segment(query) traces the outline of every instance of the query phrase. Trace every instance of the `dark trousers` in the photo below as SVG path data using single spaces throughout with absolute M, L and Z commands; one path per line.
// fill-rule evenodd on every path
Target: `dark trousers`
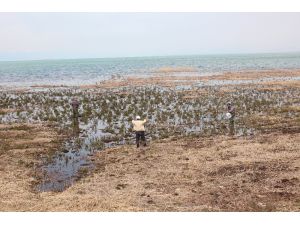
M 79 114 L 78 112 L 78 108 L 73 108 L 73 118 L 78 118 Z
M 231 119 L 230 117 L 229 126 L 229 133 L 230 135 L 234 135 L 235 131 L 234 130 L 234 115 Z
M 140 140 L 141 141 L 145 144 L 142 145 L 146 146 L 145 131 L 136 131 L 136 144 L 138 148 L 140 144 Z

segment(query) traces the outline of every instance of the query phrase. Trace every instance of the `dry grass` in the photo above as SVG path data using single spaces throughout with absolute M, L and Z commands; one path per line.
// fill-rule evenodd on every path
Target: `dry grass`
M 103 81 L 94 85 L 85 85 L 79 86 L 83 89 L 96 88 L 102 88 L 107 89 L 123 87 L 138 87 L 148 85 L 156 85 L 164 87 L 174 87 L 178 85 L 192 85 L 200 81 L 205 83 L 206 82 L 214 80 L 222 81 L 231 80 L 257 80 L 265 78 L 292 77 L 300 77 L 300 70 L 278 70 L 256 71 L 228 72 L 222 74 L 212 75 L 203 76 L 198 74 L 185 76 L 181 75 L 174 75 L 173 72 L 196 72 L 191 68 L 172 68 L 166 67 L 159 70 L 161 74 L 156 74 L 153 76 L 144 77 L 134 76 L 130 76 L 125 78 L 119 79 L 115 79 Z M 300 81 L 290 80 L 284 81 L 260 81 L 259 84 L 265 86 L 262 88 L 273 89 L 277 89 L 289 87 L 300 87 Z M 223 85 L 223 88 L 229 88 L 237 85 L 235 84 L 233 85 Z M 249 86 L 250 84 L 240 84 Z M 256 86 L 256 83 L 251 85 Z
M 133 146 L 124 146 L 99 152 L 94 157 L 96 168 L 93 174 L 88 176 L 61 193 L 36 193 L 32 191 L 31 185 L 33 181 L 32 174 L 33 167 L 30 162 L 35 162 L 31 152 L 39 152 L 47 149 L 46 145 L 39 151 L 39 146 L 27 149 L 10 150 L 1 156 L 0 180 L 1 198 L 0 211 L 300 211 L 299 179 L 300 157 L 300 134 L 272 134 L 247 139 L 238 139 L 225 136 L 221 136 L 210 138 L 193 138 L 178 140 L 165 140 L 153 143 L 147 149 L 137 149 Z
M 154 71 L 156 73 L 174 73 L 189 72 L 195 72 L 197 71 L 196 68 L 190 67 L 161 67 Z
M 39 165 L 40 161 L 39 159 L 42 154 L 46 154 L 58 145 L 55 142 L 57 138 L 55 132 L 46 126 L 29 124 L 16 124 L 8 125 L 0 124 L 0 200 L 0 211 L 24 211 L 33 206 L 34 202 L 39 200 L 39 196 L 32 191 L 32 185 L 36 183 L 35 174 L 35 168 Z
M 255 71 L 251 71 L 231 72 L 227 72 L 223 74 L 210 77 L 211 76 L 205 77 L 208 79 L 227 80 L 239 80 L 258 79 L 264 78 L 281 77 L 295 77 L 300 76 L 300 70 L 296 69 L 291 70 L 285 69 L 287 70 L 271 70 Z
M 268 136 L 263 136 L 253 140 L 235 139 L 224 137 L 217 137 L 209 139 L 197 139 L 174 141 L 166 140 L 161 143 L 155 143 L 145 150 L 137 150 L 133 147 L 126 146 L 101 152 L 97 155 L 98 170 L 93 177 L 85 179 L 81 184 L 77 184 L 66 191 L 67 195 L 81 191 L 82 199 L 95 197 L 94 206 L 86 204 L 87 209 L 80 210 L 121 211 L 262 211 L 300 211 L 299 175 L 300 157 L 299 153 L 300 135 L 279 135 L 273 134 Z M 72 210 L 76 210 L 75 206 Z
M 14 112 L 17 110 L 15 109 L 1 108 L 0 109 L 0 115 L 3 114 Z
M 262 81 L 256 84 L 239 84 L 238 86 L 246 86 L 255 89 L 259 90 L 272 91 L 283 90 L 287 88 L 300 88 L 300 81 L 298 80 L 288 80 L 284 81 Z M 227 85 L 223 85 L 223 88 L 226 88 L 231 89 L 236 87 L 237 85 L 231 84 Z M 259 87 L 258 85 L 259 83 Z

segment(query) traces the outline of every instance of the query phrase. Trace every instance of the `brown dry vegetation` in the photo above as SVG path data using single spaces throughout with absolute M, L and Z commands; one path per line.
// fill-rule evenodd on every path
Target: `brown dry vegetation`
M 13 109 L 0 108 L 0 115 L 2 114 L 11 113 L 9 112 L 14 112 L 17 110 Z
M 0 124 L 0 202 L 0 211 L 23 211 L 29 208 L 38 197 L 38 195 L 33 192 L 32 184 L 33 185 L 37 182 L 35 178 L 35 168 L 40 164 L 40 156 L 53 151 L 58 144 L 58 139 L 54 130 L 48 126 L 28 124 L 16 124 L 8 125 Z
M 205 82 L 213 80 L 255 80 L 265 78 L 292 77 L 300 77 L 300 70 L 296 69 L 291 70 L 287 69 L 278 70 L 264 70 L 262 71 L 258 70 L 250 71 L 230 72 L 226 72 L 221 74 L 209 75 L 205 75 L 197 74 L 197 70 L 192 67 L 163 67 L 157 69 L 153 71 L 155 75 L 146 77 L 132 76 L 128 76 L 121 78 L 116 77 L 118 76 L 113 76 L 113 79 L 102 81 L 96 84 L 92 85 L 80 85 L 80 88 L 84 89 L 97 88 L 102 88 L 107 89 L 123 87 L 135 87 L 151 85 L 157 85 L 165 87 L 173 87 L 177 85 L 191 85 L 198 81 Z M 270 86 L 275 85 L 280 85 L 290 87 L 300 87 L 300 81 L 292 81 L 262 81 L 259 83 Z M 68 85 L 32 85 L 31 88 L 54 88 L 69 87 Z M 28 88 L 18 88 L 13 90 L 19 92 L 28 91 Z M 193 73 L 185 76 L 180 73 Z
M 299 178 L 299 168 L 300 164 L 299 151 L 300 138 L 298 134 L 290 135 L 272 134 L 250 139 L 236 139 L 222 136 L 211 138 L 183 140 L 166 140 L 162 142 L 153 143 L 150 147 L 144 150 L 138 150 L 133 147 L 129 146 L 106 150 L 98 154 L 96 160 L 99 166 L 94 175 L 68 189 L 62 196 L 69 198 L 77 193 L 80 210 L 130 211 L 300 211 Z M 78 206 L 70 206 L 69 210 L 77 210 Z M 82 203 L 91 201 L 91 203 Z
M 265 78 L 292 77 L 300 77 L 300 70 L 277 70 L 255 71 L 228 72 L 221 74 L 204 76 L 195 74 L 186 76 L 182 75 L 174 75 L 173 73 L 177 72 L 178 73 L 183 71 L 188 72 L 196 72 L 191 68 L 179 68 L 178 71 L 174 68 L 161 68 L 161 70 L 157 70 L 155 75 L 146 77 L 130 76 L 124 78 L 118 79 L 114 79 L 103 81 L 95 85 L 82 85 L 81 87 L 82 89 L 93 88 L 105 88 L 107 89 L 119 87 L 136 87 L 150 85 L 157 85 L 165 87 L 173 87 L 177 85 L 191 85 L 196 83 L 200 81 L 205 83 L 205 82 L 213 80 L 257 80 Z M 300 81 L 286 80 L 288 81 L 262 81 L 259 83 L 264 85 L 269 86 L 296 87 L 300 87 Z M 228 86 L 233 86 L 231 85 L 225 85 Z
M 81 180 L 63 192 L 59 193 L 36 193 L 32 188 L 34 165 L 38 164 L 37 155 L 52 148 L 55 134 L 39 126 L 28 125 L 8 127 L 1 125 L 1 140 L 5 136 L 5 140 L 18 137 L 18 141 L 28 142 L 27 148 L 18 148 L 18 143 L 13 143 L 9 149 L 2 149 L 1 159 L 0 178 L 1 197 L 0 206 L 0 211 L 300 211 L 300 169 L 300 137 L 299 133 L 291 134 L 274 133 L 246 139 L 223 136 L 207 138 L 193 138 L 177 140 L 168 139 L 150 144 L 147 148 L 138 150 L 133 146 L 126 146 L 109 149 L 97 153 L 93 159 L 96 165 L 94 173 Z M 39 145 L 35 140 L 40 137 Z
M 164 73 L 169 74 L 167 73 L 183 72 L 197 72 L 196 68 L 190 67 L 163 67 L 159 68 L 153 71 L 156 73 Z
M 255 71 L 251 71 L 231 72 L 227 72 L 223 74 L 211 76 L 206 76 L 205 79 L 210 80 L 214 79 L 221 80 L 244 80 L 259 79 L 263 78 L 282 77 L 295 77 L 300 76 L 300 70 L 295 70 L 297 69 L 290 70 L 286 69 L 284 70 L 271 70 Z

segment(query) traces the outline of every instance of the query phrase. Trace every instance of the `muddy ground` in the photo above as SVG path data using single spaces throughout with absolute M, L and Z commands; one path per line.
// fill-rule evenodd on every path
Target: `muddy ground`
M 263 131 L 245 136 L 215 135 L 196 135 L 185 137 L 175 137 L 161 138 L 150 142 L 146 148 L 136 149 L 134 145 L 124 145 L 99 151 L 90 159 L 95 166 L 93 171 L 83 171 L 81 179 L 62 192 L 38 192 L 36 186 L 39 182 L 37 172 L 44 158 L 50 157 L 59 147 L 64 137 L 60 130 L 50 122 L 0 124 L 0 211 L 300 211 L 300 130 L 299 103 L 297 99 L 291 99 L 289 107 L 285 106 L 272 111 L 272 116 L 265 115 L 249 117 L 245 124 L 264 127 Z M 266 85 L 257 88 L 271 95 L 275 91 L 293 88 L 297 91 L 299 87 L 299 81 L 292 80 L 261 81 Z M 181 90 L 186 94 L 186 98 L 193 98 L 205 93 L 198 90 Z M 221 85 L 219 91 L 225 94 L 233 91 L 232 85 Z M 111 81 L 100 88 L 116 87 L 120 85 L 119 81 Z M 137 86 L 150 80 L 130 80 L 132 86 Z M 12 107 L 0 109 L 0 115 L 14 111 Z M 299 71 L 291 71 L 288 77 L 299 76 Z M 274 77 L 282 76 L 282 71 L 274 73 Z M 270 76 L 271 72 L 264 72 L 263 76 Z M 258 74 L 254 73 L 249 77 L 256 78 Z M 237 80 L 240 75 L 235 73 Z

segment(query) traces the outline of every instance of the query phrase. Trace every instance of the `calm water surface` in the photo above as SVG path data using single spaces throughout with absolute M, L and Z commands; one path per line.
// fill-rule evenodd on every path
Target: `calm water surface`
M 197 74 L 208 74 L 229 71 L 252 70 L 277 69 L 300 69 L 300 53 L 289 54 L 260 54 L 238 55 L 224 55 L 190 56 L 149 57 L 122 58 L 92 59 L 53 60 L 26 61 L 0 62 L 0 86 L 20 86 L 43 85 L 49 84 L 54 85 L 67 85 L 94 84 L 102 80 L 109 79 L 113 76 L 123 76 L 132 75 L 145 76 L 152 75 L 158 69 L 164 67 L 191 67 L 195 69 Z M 179 74 L 187 75 L 187 72 Z

